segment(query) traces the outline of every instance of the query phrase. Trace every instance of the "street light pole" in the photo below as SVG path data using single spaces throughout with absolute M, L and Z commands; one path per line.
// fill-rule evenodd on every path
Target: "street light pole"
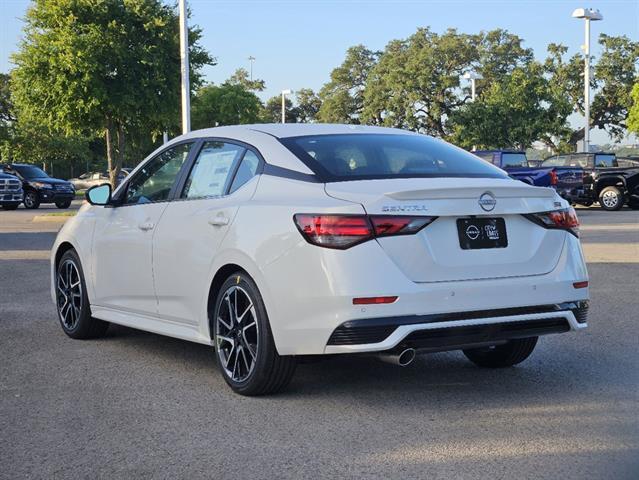
M 473 103 L 476 99 L 476 80 L 478 79 L 482 79 L 483 77 L 479 74 L 475 72 L 466 72 L 463 76 L 464 79 L 470 80 L 471 84 L 471 100 Z
M 182 116 L 182 133 L 185 134 L 191 131 L 190 112 L 190 90 L 189 67 L 189 55 L 188 34 L 187 17 L 186 0 L 179 0 L 180 34 L 180 47 L 181 69 L 181 94 Z
M 253 64 L 256 59 L 255 57 L 251 56 L 249 56 L 248 59 L 250 63 L 250 80 L 252 83 L 253 79 Z
M 286 95 L 292 94 L 292 90 L 288 89 L 284 90 L 282 90 L 281 95 L 281 123 L 286 123 L 286 103 L 285 105 Z
M 590 22 L 595 21 L 602 20 L 603 16 L 598 10 L 579 8 L 572 13 L 573 18 L 585 19 L 585 42 L 582 48 L 584 51 L 584 102 L 585 127 L 584 134 L 584 152 L 590 152 L 590 65 Z

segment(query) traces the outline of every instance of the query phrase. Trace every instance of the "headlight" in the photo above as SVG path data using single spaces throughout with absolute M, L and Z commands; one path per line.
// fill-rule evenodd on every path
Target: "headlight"
M 31 185 L 37 188 L 47 189 L 51 189 L 54 187 L 50 184 L 41 182 L 30 182 L 30 186 Z

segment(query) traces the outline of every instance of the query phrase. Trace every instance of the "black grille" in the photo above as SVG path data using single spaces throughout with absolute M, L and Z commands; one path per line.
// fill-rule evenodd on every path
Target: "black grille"
M 465 326 L 414 331 L 402 341 L 402 345 L 414 348 L 431 348 L 435 349 L 483 343 L 491 343 L 518 338 L 533 337 L 546 334 L 567 332 L 571 329 L 568 321 L 562 317 L 511 322 L 483 325 Z
M 352 345 L 374 343 L 380 342 L 387 338 L 397 327 L 393 325 L 350 328 L 344 324 L 334 330 L 328 342 L 329 345 Z

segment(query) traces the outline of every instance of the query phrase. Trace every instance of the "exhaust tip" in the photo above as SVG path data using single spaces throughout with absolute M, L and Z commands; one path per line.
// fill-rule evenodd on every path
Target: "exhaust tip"
M 408 365 L 414 361 L 416 355 L 415 352 L 416 351 L 412 348 L 407 348 L 400 353 L 397 360 L 398 365 L 403 367 Z

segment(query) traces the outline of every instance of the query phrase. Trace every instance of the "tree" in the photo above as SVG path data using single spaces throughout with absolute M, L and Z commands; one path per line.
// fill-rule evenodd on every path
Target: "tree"
M 602 47 L 602 53 L 594 67 L 594 74 L 591 78 L 591 87 L 594 91 L 590 114 L 590 123 L 592 128 L 600 128 L 616 139 L 621 139 L 624 135 L 627 127 L 626 123 L 632 103 L 631 91 L 638 77 L 639 57 L 639 42 L 632 41 L 626 36 L 613 37 L 603 34 L 599 38 L 599 43 Z M 584 88 L 583 71 L 583 57 L 575 54 L 567 60 L 563 59 L 568 49 L 564 45 L 549 44 L 549 56 L 544 64 L 552 86 L 556 93 L 570 100 L 574 112 L 583 116 L 585 114 L 583 92 Z M 558 142 L 574 150 L 576 143 L 584 138 L 584 127 L 568 130 Z
M 522 150 L 531 147 L 533 143 L 543 137 L 561 135 L 566 130 L 566 119 L 571 111 L 571 104 L 563 98 L 555 98 L 547 80 L 544 76 L 543 66 L 535 61 L 527 65 L 515 67 L 508 75 L 486 87 L 477 101 L 468 103 L 451 114 L 450 123 L 453 127 L 452 141 L 465 148 L 494 149 L 514 148 Z
M 321 100 L 317 94 L 311 89 L 303 89 L 296 91 L 296 105 L 294 108 L 294 112 L 296 116 L 296 121 L 300 123 L 308 123 L 316 121 L 322 104 Z
M 249 91 L 263 91 L 265 88 L 265 84 L 264 80 L 258 79 L 251 79 L 247 70 L 243 68 L 238 68 L 234 73 L 226 82 L 232 85 L 238 85 Z
M 11 101 L 10 88 L 10 79 L 9 75 L 0 72 L 0 143 L 7 140 L 9 137 L 9 130 L 12 124 L 15 120 L 13 106 Z
M 361 44 L 348 49 L 343 63 L 332 71 L 330 76 L 331 80 L 320 90 L 321 107 L 318 114 L 318 119 L 323 122 L 336 123 L 360 123 L 360 116 L 364 106 L 364 91 L 370 71 L 376 63 L 379 53 L 371 51 Z
M 629 112 L 628 121 L 628 130 L 634 133 L 635 135 L 639 135 L 639 79 L 635 84 L 632 90 L 631 95 L 633 103 Z
M 365 105 L 362 115 L 364 122 L 387 126 L 404 128 L 446 138 L 449 132 L 446 126 L 446 120 L 454 110 L 466 103 L 468 99 L 459 96 L 460 77 L 480 60 L 477 45 L 477 37 L 458 33 L 454 29 L 450 29 L 440 36 L 427 28 L 422 28 L 406 40 L 396 40 L 389 43 L 376 65 L 371 69 L 364 94 Z
M 159 0 L 35 0 L 25 16 L 24 38 L 13 60 L 17 67 L 13 70 L 14 99 L 21 118 L 67 134 L 94 134 L 101 131 L 105 138 L 108 167 L 112 184 L 116 184 L 125 153 L 127 131 L 143 129 L 147 132 L 159 132 L 176 125 L 178 116 L 180 83 L 179 36 L 178 19 L 173 7 L 166 6 Z M 190 31 L 191 80 L 195 88 L 200 82 L 199 68 L 214 61 L 199 45 L 200 31 L 196 28 Z
M 197 129 L 224 125 L 247 124 L 259 122 L 262 106 L 261 101 L 254 93 L 247 90 L 242 86 L 238 84 L 225 83 L 219 86 L 210 85 L 200 88 L 194 98 L 192 106 L 192 120 L 193 128 Z
M 264 123 L 281 123 L 281 96 L 277 95 L 268 99 L 262 110 L 261 119 Z M 286 117 L 286 123 L 297 123 L 297 113 L 290 98 L 286 97 L 285 101 Z

